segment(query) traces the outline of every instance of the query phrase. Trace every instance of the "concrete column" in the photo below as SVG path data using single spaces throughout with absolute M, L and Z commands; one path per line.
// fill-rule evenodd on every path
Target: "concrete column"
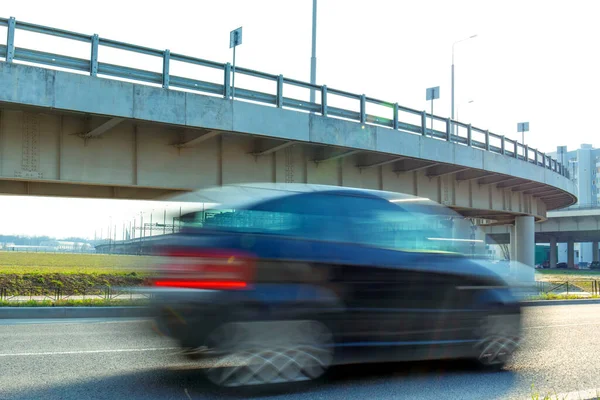
M 534 216 L 518 216 L 515 220 L 516 261 L 530 267 L 522 272 L 522 277 L 527 280 L 534 281 L 535 279 L 535 271 L 534 267 L 535 259 L 535 241 Z
M 599 261 L 599 250 L 598 245 L 599 247 L 599 242 L 597 241 L 593 241 L 592 244 L 592 248 L 593 256 L 592 261 Z
M 556 268 L 557 261 L 558 257 L 557 240 L 556 237 L 551 237 L 550 240 L 550 268 Z
M 534 266 L 535 258 L 535 243 L 534 220 L 534 216 L 521 216 L 515 219 L 516 256 L 516 260 L 526 265 Z
M 511 262 L 516 260 L 516 240 L 515 225 L 511 225 L 510 228 L 510 245 L 509 249 L 510 253 L 510 258 Z
M 574 268 L 574 264 L 575 264 L 574 260 L 575 252 L 574 245 L 574 241 L 573 239 L 569 239 L 567 243 L 567 260 L 568 268 Z

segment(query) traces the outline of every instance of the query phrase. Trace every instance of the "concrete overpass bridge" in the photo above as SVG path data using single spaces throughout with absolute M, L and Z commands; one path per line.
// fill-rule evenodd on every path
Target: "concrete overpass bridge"
M 396 191 L 429 198 L 453 208 L 464 215 L 489 224 L 516 224 L 523 244 L 521 259 L 531 258 L 534 220 L 544 221 L 547 211 L 568 206 L 576 202 L 575 189 L 564 166 L 544 153 L 487 130 L 375 98 L 245 68 L 236 68 L 236 74 L 248 80 L 233 92 L 230 65 L 102 38 L 8 19 L 0 19 L 8 31 L 6 44 L 0 46 L 0 86 L 0 193 L 24 195 L 146 199 L 217 185 L 258 181 L 316 183 Z M 87 60 L 57 53 L 58 48 L 35 50 L 18 46 L 21 30 L 86 43 L 91 51 Z M 161 73 L 101 61 L 105 47 L 156 58 L 163 64 Z M 207 76 L 196 73 L 185 76 L 169 73 L 174 64 L 196 67 Z M 311 90 L 318 92 L 315 102 L 306 101 Z M 222 78 L 209 80 L 216 72 Z
M 600 221 L 600 205 L 588 206 L 580 206 L 576 205 L 565 209 L 547 212 L 547 220 L 535 225 L 535 243 L 550 243 L 550 260 L 551 268 L 556 267 L 557 262 L 567 262 L 569 268 L 573 268 L 577 261 L 599 261 Z M 485 230 L 490 240 L 498 244 L 513 244 L 517 242 L 513 226 L 488 226 Z M 575 244 L 580 243 L 579 257 L 576 257 Z M 515 255 L 516 250 L 511 247 L 511 252 Z

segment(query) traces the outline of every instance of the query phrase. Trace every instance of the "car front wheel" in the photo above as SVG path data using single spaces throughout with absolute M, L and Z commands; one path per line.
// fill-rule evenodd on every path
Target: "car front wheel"
M 503 368 L 511 358 L 519 346 L 521 338 L 520 335 L 520 315 L 516 314 L 493 314 L 484 318 L 480 326 L 479 340 L 475 347 L 478 363 L 486 369 L 491 369 L 498 370 Z

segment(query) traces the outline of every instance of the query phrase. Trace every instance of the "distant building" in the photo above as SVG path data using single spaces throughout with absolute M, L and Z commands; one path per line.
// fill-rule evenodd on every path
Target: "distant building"
M 82 242 L 73 242 L 52 240 L 50 241 L 44 241 L 37 245 L 17 245 L 13 243 L 6 243 L 0 244 L 0 250 L 7 251 L 38 252 L 75 252 L 88 253 L 95 252 L 95 248 L 90 244 Z
M 51 247 L 49 246 L 31 245 L 22 245 L 8 244 L 2 249 L 5 251 L 10 251 L 33 252 L 52 252 L 56 251 Z
M 89 252 L 94 251 L 94 247 L 88 243 L 80 242 L 73 242 L 65 241 L 54 240 L 50 241 L 45 241 L 40 243 L 40 246 L 44 246 L 49 247 L 55 249 L 52 251 L 61 252 Z
M 590 144 L 582 144 L 579 149 L 568 151 L 566 146 L 559 146 L 556 152 L 548 153 L 551 157 L 556 159 L 568 167 L 572 179 L 576 185 L 577 191 L 578 202 L 575 206 L 586 206 L 595 207 L 600 205 L 600 192 L 598 189 L 600 186 L 600 149 L 594 147 Z M 585 261 L 590 263 L 593 258 L 593 252 L 592 243 L 575 243 L 575 262 Z M 558 262 L 567 262 L 567 243 L 559 243 L 558 248 Z M 596 252 L 600 250 L 595 249 Z

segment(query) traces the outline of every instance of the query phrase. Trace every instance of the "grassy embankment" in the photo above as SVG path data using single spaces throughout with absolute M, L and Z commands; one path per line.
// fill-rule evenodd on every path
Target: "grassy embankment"
M 105 287 L 123 287 L 140 286 L 144 284 L 154 260 L 153 257 L 109 255 L 83 254 L 0 252 L 0 289 L 4 289 L 9 294 L 35 294 L 41 290 L 51 291 L 59 288 L 63 295 L 69 295 L 84 294 L 92 288 Z
M 0 252 L 0 287 L 7 295 L 55 295 L 55 291 L 59 288 L 62 296 L 100 294 L 93 291 L 94 288 L 143 286 L 146 282 L 156 258 L 147 256 L 42 253 Z M 536 279 L 540 281 L 559 282 L 570 281 L 574 285 L 585 291 L 591 290 L 591 280 L 600 280 L 600 271 L 586 270 L 545 270 L 536 270 Z M 95 305 L 110 305 L 117 300 L 108 300 L 97 298 L 82 300 L 64 299 L 60 303 L 64 305 L 90 306 Z M 567 296 L 550 293 L 539 297 L 541 299 L 580 298 L 576 295 Z M 27 305 L 23 302 L 19 305 Z
M 600 280 L 600 270 L 577 270 L 555 269 L 537 269 L 536 272 L 536 280 L 541 281 L 560 281 L 591 280 Z

